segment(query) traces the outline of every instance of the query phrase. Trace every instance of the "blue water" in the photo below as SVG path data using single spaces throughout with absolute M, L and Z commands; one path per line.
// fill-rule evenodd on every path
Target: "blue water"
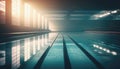
M 50 47 L 50 48 L 41 65 L 40 69 L 65 69 L 66 62 L 65 60 L 64 53 L 63 36 L 64 36 L 65 41 L 67 50 L 68 58 L 66 59 L 69 59 L 71 67 L 71 69 L 97 69 L 99 68 L 98 64 L 95 64 L 95 60 L 104 68 L 107 69 L 120 69 L 120 47 L 120 36 L 119 34 L 111 33 L 102 33 L 80 32 L 71 32 L 67 33 L 63 33 L 58 35 L 58 38 L 57 35 L 59 33 L 52 33 L 44 34 L 28 37 L 15 40 L 6 42 L 0 43 L 0 69 L 19 69 L 17 68 L 26 69 L 34 69 L 34 68 L 48 47 Z M 85 52 L 85 51 L 87 52 L 96 60 L 91 59 Z M 77 46 L 69 37 L 69 36 L 74 40 L 77 42 Z M 80 49 L 78 45 L 80 46 L 85 50 Z M 56 41 L 55 39 L 56 37 Z M 52 44 L 53 42 L 53 46 Z

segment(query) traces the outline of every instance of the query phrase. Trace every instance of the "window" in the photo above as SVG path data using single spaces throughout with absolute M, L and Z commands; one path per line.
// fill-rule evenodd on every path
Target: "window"
M 47 19 L 45 19 L 45 28 L 47 31 Z
M 5 1 L 4 0 L 0 0 L 0 23 L 3 24 L 5 23 Z
M 19 26 L 20 24 L 20 0 L 12 0 L 12 24 L 15 25 Z
M 44 29 L 44 16 L 42 16 L 42 29 Z
M 36 10 L 33 10 L 33 28 L 36 28 L 36 25 L 37 21 L 36 23 L 37 19 L 36 21 L 37 17 L 36 19 L 37 14 Z
M 29 27 L 30 27 L 30 18 L 31 20 L 30 16 L 31 12 L 31 8 L 29 4 L 25 3 L 24 8 L 24 26 Z
M 38 21 L 37 19 L 38 23 L 38 29 L 40 29 L 40 14 L 38 14 L 38 19 L 37 17 Z

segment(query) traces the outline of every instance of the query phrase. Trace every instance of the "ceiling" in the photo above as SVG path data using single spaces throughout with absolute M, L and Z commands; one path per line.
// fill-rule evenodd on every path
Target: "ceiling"
M 56 22 L 56 25 L 62 26 L 59 29 L 63 27 L 64 26 L 60 24 L 66 23 L 66 24 L 65 28 L 67 25 L 68 27 L 67 23 L 68 24 L 73 23 L 78 23 L 78 26 L 81 20 L 85 21 L 88 20 L 120 20 L 120 5 L 119 7 L 120 3 L 119 0 L 28 0 L 26 1 L 30 4 L 35 8 L 42 14 L 44 14 L 45 17 L 49 19 L 48 20 L 52 22 L 52 23 L 50 24 L 55 25 Z M 68 26 L 71 26 L 72 26 L 72 24 L 70 25 Z
M 119 8 L 120 10 L 120 2 L 117 0 L 112 1 L 114 0 L 27 0 L 32 6 L 38 10 L 39 10 L 40 13 L 45 14 L 44 16 L 45 16 L 51 20 L 93 20 L 95 19 L 90 17 L 94 17 L 95 15 L 102 14 L 100 15 L 107 13 L 111 11 L 119 10 L 120 12 Z M 118 15 L 117 18 L 119 17 Z
M 51 9 L 54 10 L 112 10 L 120 8 L 119 4 L 120 6 L 120 1 L 118 0 L 26 0 L 28 1 L 38 8 L 42 8 L 40 9 L 45 8 L 51 10 Z

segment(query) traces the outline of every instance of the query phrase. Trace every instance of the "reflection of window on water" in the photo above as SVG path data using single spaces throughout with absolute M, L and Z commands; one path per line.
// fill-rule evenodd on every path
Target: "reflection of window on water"
M 0 0 L 0 23 L 4 24 L 5 22 L 5 1 L 4 0 Z
M 40 46 L 42 46 L 40 44 L 41 40 L 41 38 L 40 40 L 41 36 L 38 36 L 38 41 L 37 50 L 40 50 Z
M 36 41 L 34 36 L 33 39 L 33 43 L 32 41 L 33 45 L 33 55 L 37 54 L 36 53 Z
M 4 66 L 5 64 L 5 51 L 1 50 L 0 51 L 0 66 Z
M 51 44 L 53 40 L 53 38 L 54 40 L 57 35 L 56 33 L 49 33 L 48 36 L 48 45 L 52 45 Z
M 44 47 L 44 42 L 45 38 L 44 40 L 44 35 L 42 35 L 41 43 L 41 47 Z
M 45 34 L 45 44 L 47 47 L 48 43 L 48 34 Z
M 13 48 L 12 46 L 12 69 L 15 69 L 19 67 L 20 65 L 20 41 L 18 39 L 17 41 L 13 41 L 12 44 Z
M 24 61 L 28 61 L 26 60 L 30 59 L 31 55 L 30 54 L 30 39 L 28 37 L 26 40 L 25 38 L 24 50 Z

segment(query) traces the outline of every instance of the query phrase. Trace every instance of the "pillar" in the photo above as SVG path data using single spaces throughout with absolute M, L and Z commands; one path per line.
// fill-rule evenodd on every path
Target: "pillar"
M 11 0 L 6 0 L 6 9 L 5 7 L 6 11 L 5 14 L 6 12 L 6 23 L 8 26 L 11 25 L 11 16 L 12 12 L 11 14 L 12 4 L 11 6 L 12 2 Z

